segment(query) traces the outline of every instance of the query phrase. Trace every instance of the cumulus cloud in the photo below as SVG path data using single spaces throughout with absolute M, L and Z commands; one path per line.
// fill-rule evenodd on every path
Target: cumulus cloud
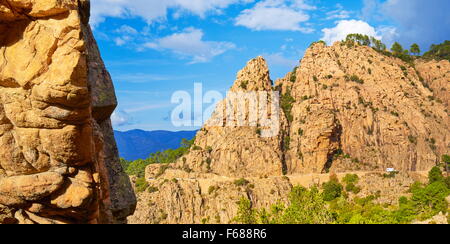
M 124 17 L 137 16 L 142 18 L 148 22 L 153 22 L 157 20 L 165 19 L 168 11 L 168 9 L 177 9 L 177 14 L 188 13 L 203 17 L 208 13 L 220 13 L 221 10 L 233 4 L 246 3 L 252 2 L 255 0 L 92 0 L 91 3 L 92 6 L 91 11 L 91 25 L 95 26 L 104 21 L 106 17 Z
M 361 20 L 341 20 L 336 22 L 336 26 L 332 28 L 326 28 L 322 30 L 323 34 L 322 38 L 327 44 L 332 45 L 334 42 L 339 41 L 346 39 L 347 35 L 356 33 L 361 34 L 367 35 L 375 38 L 381 40 L 389 47 L 397 40 L 398 36 L 398 31 L 395 27 L 389 26 L 380 26 L 376 28 L 372 26 L 366 22 Z
M 187 28 L 181 32 L 177 33 L 155 40 L 155 41 L 144 44 L 144 47 L 159 50 L 168 50 L 178 55 L 183 58 L 190 58 L 192 63 L 202 63 L 210 61 L 213 58 L 217 56 L 222 54 L 227 51 L 236 48 L 235 44 L 228 42 L 221 42 L 207 41 L 203 40 L 204 34 L 202 30 L 194 28 Z
M 111 121 L 114 127 L 118 127 L 127 125 L 131 124 L 131 116 L 126 112 L 122 110 L 115 110 L 111 116 Z
M 240 14 L 236 19 L 235 25 L 239 26 L 243 26 L 256 31 L 270 30 L 289 31 L 298 31 L 306 33 L 310 33 L 314 31 L 313 29 L 300 25 L 309 20 L 310 16 L 304 10 L 313 10 L 317 7 L 306 4 L 303 0 L 265 0 L 257 3 L 253 8 L 244 10 Z
M 347 35 L 355 33 L 362 34 L 374 37 L 378 39 L 382 39 L 378 35 L 376 29 L 365 22 L 360 20 L 342 20 L 337 22 L 337 25 L 333 28 L 326 28 L 322 30 L 323 34 L 322 40 L 326 41 L 330 45 L 337 41 L 340 41 L 345 39 Z

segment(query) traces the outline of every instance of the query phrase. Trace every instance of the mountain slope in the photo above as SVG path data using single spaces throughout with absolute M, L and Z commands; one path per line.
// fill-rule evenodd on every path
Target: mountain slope
M 127 132 L 114 131 L 114 133 L 118 146 L 120 157 L 131 161 L 139 159 L 146 159 L 152 153 L 169 149 L 175 149 L 179 147 L 182 139 L 186 139 L 190 140 L 195 137 L 196 131 L 182 131 L 178 132 L 162 131 L 154 131 L 132 130 Z

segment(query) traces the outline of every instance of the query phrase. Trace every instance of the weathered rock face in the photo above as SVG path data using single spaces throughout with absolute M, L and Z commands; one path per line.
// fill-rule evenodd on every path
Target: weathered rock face
M 402 171 L 426 171 L 433 167 L 442 155 L 449 152 L 450 136 L 448 110 L 445 103 L 449 96 L 447 89 L 449 85 L 447 76 L 450 71 L 449 61 L 418 63 L 418 69 L 395 58 L 385 56 L 368 47 L 360 46 L 350 48 L 340 43 L 327 47 L 320 43 L 312 46 L 306 53 L 295 73 L 290 73 L 284 78 L 277 81 L 276 88 L 281 91 L 283 97 L 291 97 L 289 116 L 280 111 L 279 135 L 266 138 L 261 136 L 260 125 L 248 126 L 206 126 L 196 135 L 195 149 L 173 167 L 232 177 L 257 177 L 304 173 L 324 173 L 330 171 L 367 170 L 383 170 L 387 168 L 395 168 Z M 239 74 L 230 92 L 272 91 L 272 87 L 267 66 L 261 57 L 249 62 Z M 222 111 L 228 104 L 221 102 L 211 120 L 220 120 L 226 112 Z M 244 118 L 248 117 L 250 112 L 244 111 Z M 429 90 L 427 83 L 435 89 Z M 282 103 L 286 103 L 289 99 L 282 99 Z
M 292 110 L 293 118 L 290 129 L 291 146 L 287 157 L 288 173 L 306 173 L 323 172 L 335 169 L 350 170 L 336 153 L 341 151 L 353 158 L 355 169 L 366 167 L 382 170 L 391 167 L 403 171 L 427 171 L 436 164 L 442 154 L 448 153 L 450 140 L 449 117 L 445 105 L 433 99 L 436 95 L 421 82 L 421 75 L 425 80 L 433 75 L 434 71 L 430 69 L 416 69 L 398 59 L 380 54 L 369 47 L 361 46 L 350 48 L 340 43 L 327 47 L 319 43 L 311 47 L 306 53 L 296 73 L 296 83 L 290 84 L 285 80 L 277 83 L 283 87 L 283 93 L 287 93 L 290 85 L 295 102 Z M 448 68 L 448 60 L 442 63 L 442 69 Z M 441 76 L 450 71 L 443 70 Z M 442 97 L 448 97 L 448 92 Z
M 129 219 L 133 223 L 229 223 L 237 213 L 236 201 L 245 196 L 257 207 L 266 207 L 279 201 L 285 201 L 293 185 L 302 185 L 306 187 L 328 181 L 330 172 L 336 172 L 341 179 L 348 171 L 360 175 L 361 195 L 380 194 L 380 203 L 395 204 L 401 195 L 407 195 L 408 185 L 421 178 L 416 176 L 431 169 L 443 154 L 449 154 L 450 132 L 448 109 L 448 93 L 450 65 L 448 61 L 418 61 L 412 66 L 398 59 L 380 54 L 371 48 L 362 46 L 348 47 L 341 42 L 329 47 L 319 43 L 308 49 L 299 67 L 276 82 L 275 89 L 282 93 L 278 135 L 271 137 L 260 136 L 262 125 L 234 126 L 206 126 L 198 132 L 195 143 L 190 152 L 174 164 L 169 166 L 151 165 L 146 168 L 146 176 L 151 192 L 140 193 L 137 213 Z M 258 58 L 249 62 L 239 74 L 230 91 L 239 92 L 269 91 L 274 90 L 264 58 Z M 225 100 L 218 105 L 210 121 L 230 120 L 221 116 L 228 104 Z M 382 176 L 386 168 L 394 168 L 402 173 L 393 179 L 386 179 Z M 242 187 L 237 180 L 243 177 L 250 182 Z M 242 114 L 244 118 L 249 119 L 249 112 L 245 110 Z
M 421 75 L 419 78 L 423 83 L 426 86 L 431 90 L 432 90 L 436 100 L 442 102 L 445 106 L 446 104 L 447 112 L 450 108 L 450 98 L 449 94 L 450 90 L 450 62 L 444 60 L 439 62 L 435 61 L 424 61 L 420 60 L 416 61 L 415 65 L 419 75 Z
M 117 104 L 111 79 L 105 68 L 89 26 L 89 1 L 85 0 L 0 0 L 0 83 L 0 223 L 108 223 L 123 222 L 127 216 L 133 213 L 136 201 L 127 176 L 122 172 L 109 118 Z
M 249 108 L 257 108 L 265 101 L 257 99 L 253 107 L 248 100 L 244 100 L 245 97 L 238 97 L 235 99 L 230 99 L 229 103 L 225 100 L 220 103 L 212 117 L 206 124 L 210 124 L 197 133 L 195 143 L 198 150 L 194 150 L 175 166 L 182 169 L 190 168 L 205 173 L 214 173 L 218 175 L 232 177 L 246 177 L 281 176 L 283 173 L 283 154 L 280 146 L 282 137 L 279 135 L 265 138 L 261 136 L 262 132 L 259 119 L 255 119 L 254 126 L 251 125 L 251 115 Z M 263 58 L 259 57 L 248 62 L 247 66 L 238 73 L 236 81 L 230 91 L 236 95 L 253 93 L 258 98 L 258 91 L 272 92 L 272 82 L 269 76 L 269 71 L 266 63 Z M 234 106 L 232 110 L 235 116 L 227 117 L 227 108 L 231 108 L 230 104 Z M 247 108 L 240 112 L 237 110 L 240 102 L 247 102 L 242 107 Z M 222 126 L 217 126 L 217 122 L 221 122 Z

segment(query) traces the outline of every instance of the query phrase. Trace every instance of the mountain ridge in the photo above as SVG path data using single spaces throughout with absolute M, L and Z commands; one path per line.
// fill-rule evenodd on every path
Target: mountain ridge
M 280 105 L 279 135 L 269 138 L 261 137 L 261 125 L 243 126 L 205 126 L 198 132 L 193 146 L 189 152 L 172 165 L 149 165 L 146 169 L 145 179 L 151 191 L 139 193 L 140 201 L 135 215 L 129 218 L 130 223 L 231 223 L 239 210 L 236 202 L 243 198 L 247 200 L 251 208 L 269 208 L 275 204 L 286 202 L 294 184 L 306 187 L 319 186 L 334 175 L 342 179 L 348 173 L 354 173 L 364 177 L 360 186 L 363 190 L 354 196 L 365 197 L 376 194 L 378 203 L 397 205 L 399 196 L 408 196 L 408 185 L 415 181 L 426 182 L 426 172 L 435 166 L 442 155 L 447 154 L 450 141 L 448 105 L 444 99 L 436 99 L 448 93 L 450 83 L 445 81 L 450 70 L 450 62 L 415 60 L 408 62 L 370 47 L 352 42 L 338 42 L 331 46 L 319 42 L 313 44 L 306 52 L 298 68 L 275 82 L 275 87 L 269 86 L 271 82 L 266 62 L 261 56 L 252 60 L 239 72 L 231 90 L 236 92 L 269 91 L 275 90 L 281 92 Z M 210 121 L 229 120 L 220 116 L 227 105 L 225 100 L 218 105 Z M 394 168 L 399 174 L 386 175 L 387 168 Z M 243 117 L 250 118 L 246 110 Z
M 135 130 L 121 131 L 114 130 L 114 134 L 118 147 L 120 157 L 126 159 L 124 160 L 132 161 L 140 159 L 145 159 L 149 157 L 151 153 L 155 153 L 159 151 L 163 151 L 169 149 L 175 149 L 179 147 L 182 139 L 186 139 L 190 140 L 195 137 L 197 130 L 191 131 L 169 131 L 163 130 L 147 131 L 139 129 L 133 129 Z

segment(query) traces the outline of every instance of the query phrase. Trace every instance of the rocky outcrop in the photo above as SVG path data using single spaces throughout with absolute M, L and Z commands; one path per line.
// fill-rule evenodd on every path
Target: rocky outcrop
M 89 26 L 89 1 L 85 0 L 74 1 L 62 0 L 0 0 L 0 73 L 0 223 L 111 223 L 124 222 L 126 217 L 133 213 L 136 202 L 128 177 L 124 174 L 121 168 L 109 118 L 117 104 L 111 79 L 105 68 Z
M 230 95 L 218 105 L 210 120 L 198 133 L 190 152 L 172 165 L 151 165 L 147 167 L 146 178 L 150 185 L 149 191 L 141 194 L 136 214 L 129 219 L 134 223 L 229 223 L 236 214 L 238 198 L 247 197 L 257 207 L 268 206 L 279 201 L 286 201 L 289 192 L 293 185 L 309 186 L 327 181 L 332 171 L 342 178 L 348 171 L 360 175 L 361 196 L 379 195 L 379 203 L 396 204 L 399 196 L 406 195 L 408 186 L 437 164 L 441 155 L 449 153 L 450 133 L 448 110 L 448 74 L 450 70 L 449 61 L 418 61 L 413 65 L 380 53 L 369 47 L 356 45 L 351 47 L 339 42 L 332 46 L 316 43 L 308 49 L 298 68 L 283 78 L 278 80 L 273 87 L 265 60 L 260 57 L 250 61 L 238 74 L 230 92 L 249 94 L 258 91 L 268 92 L 275 90 L 281 93 L 281 99 L 269 98 L 280 103 L 280 111 L 270 110 L 269 116 L 279 115 L 277 122 L 278 133 L 273 136 L 264 136 L 265 126 L 258 120 L 252 122 L 250 108 L 261 105 L 259 100 L 255 105 L 245 99 L 237 100 L 230 99 Z M 382 176 L 387 168 L 394 168 L 402 173 L 392 179 Z M 237 112 L 234 106 L 242 101 L 246 109 Z M 247 122 L 244 126 L 234 123 L 239 116 Z M 230 106 L 236 117 L 228 116 L 227 110 Z
M 433 167 L 442 155 L 447 153 L 450 140 L 449 119 L 446 106 L 433 100 L 433 92 L 423 85 L 416 69 L 412 66 L 396 58 L 385 56 L 368 47 L 362 46 L 348 47 L 341 42 L 329 47 L 319 43 L 309 48 L 297 70 L 295 84 L 289 84 L 285 81 L 278 82 L 284 94 L 288 92 L 287 87 L 291 86 L 291 94 L 295 101 L 292 110 L 293 118 L 290 129 L 291 147 L 288 153 L 289 173 L 299 173 L 322 172 L 334 169 L 350 170 L 339 159 L 339 154 L 347 155 L 353 159 L 355 167 L 369 167 L 376 169 L 396 168 L 401 171 L 425 171 Z M 422 73 L 424 78 L 432 71 L 423 69 Z
M 272 92 L 272 83 L 267 65 L 263 58 L 259 57 L 249 62 L 245 68 L 238 73 L 236 82 L 230 90 L 235 96 L 221 102 L 205 127 L 197 133 L 194 150 L 175 166 L 181 169 L 189 168 L 204 173 L 212 173 L 223 176 L 234 177 L 248 177 L 281 176 L 283 172 L 283 153 L 280 147 L 282 140 L 282 136 L 278 134 L 272 137 L 262 137 L 262 133 L 264 128 L 259 120 L 252 118 L 251 109 L 255 109 L 266 102 L 258 99 L 258 91 L 267 92 Z M 255 95 L 256 99 L 254 104 L 250 106 L 250 99 L 245 98 L 246 94 Z M 233 116 L 228 116 L 227 108 L 232 112 Z M 240 104 L 245 109 L 238 111 Z
M 281 177 L 276 177 L 264 179 L 250 179 L 244 184 L 239 184 L 232 178 L 213 176 L 215 175 L 203 175 L 196 179 L 182 178 L 174 178 L 170 180 L 165 178 L 149 180 L 150 185 L 150 191 L 138 194 L 138 206 L 135 214 L 128 219 L 130 224 L 147 224 L 172 223 L 189 224 L 196 223 L 225 224 L 232 223 L 238 211 L 238 202 L 243 198 L 247 198 L 252 199 L 255 203 L 254 207 L 265 208 L 269 208 L 270 206 L 279 202 L 287 202 L 287 198 L 292 186 L 287 178 Z
M 450 98 L 449 94 L 450 90 L 450 64 L 447 60 L 443 60 L 438 62 L 433 60 L 434 61 L 427 61 L 419 60 L 415 62 L 415 66 L 418 72 L 419 79 L 425 86 L 433 92 L 434 97 L 430 97 L 430 99 L 439 103 L 442 103 L 446 106 L 447 110 L 450 109 Z
M 182 169 L 189 168 L 195 171 L 207 172 L 230 177 L 254 177 L 273 176 L 285 174 L 323 173 L 331 171 L 370 170 L 393 168 L 402 171 L 427 171 L 440 160 L 440 156 L 447 153 L 450 142 L 450 135 L 448 111 L 443 101 L 437 101 L 436 97 L 448 98 L 448 91 L 444 88 L 430 90 L 424 83 L 439 80 L 437 87 L 447 86 L 448 82 L 444 83 L 449 62 L 443 61 L 432 66 L 440 65 L 441 72 L 437 73 L 432 69 L 416 68 L 398 59 L 381 54 L 369 47 L 357 46 L 350 48 L 340 43 L 329 47 L 319 43 L 309 48 L 295 73 L 291 73 L 276 82 L 276 89 L 282 93 L 281 104 L 283 111 L 279 111 L 279 133 L 272 137 L 261 136 L 261 127 L 259 121 L 252 126 L 240 126 L 235 122 L 232 127 L 225 123 L 221 126 L 206 126 L 197 133 L 194 150 L 172 167 Z M 261 57 L 249 62 L 245 68 L 238 73 L 237 79 L 230 92 L 272 91 L 272 87 L 267 66 Z M 220 103 L 211 120 L 229 119 L 223 110 L 229 104 L 225 101 Z M 243 118 L 249 118 L 250 111 L 245 110 Z

